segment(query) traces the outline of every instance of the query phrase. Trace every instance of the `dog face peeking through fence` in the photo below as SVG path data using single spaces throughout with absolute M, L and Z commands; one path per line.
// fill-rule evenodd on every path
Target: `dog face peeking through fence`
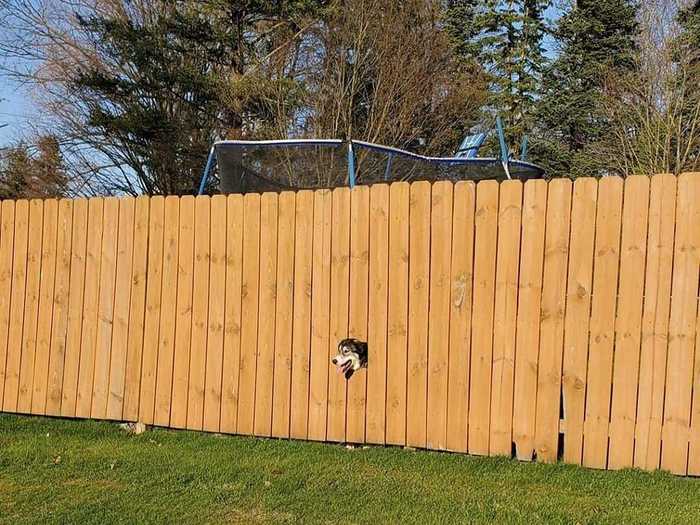
M 349 338 L 339 342 L 338 347 L 338 354 L 331 359 L 331 362 L 337 367 L 338 373 L 342 373 L 347 380 L 359 369 L 367 366 L 367 343 L 355 339 Z

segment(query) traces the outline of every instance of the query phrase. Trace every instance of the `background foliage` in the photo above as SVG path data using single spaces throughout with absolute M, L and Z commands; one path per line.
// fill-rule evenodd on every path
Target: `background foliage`
M 30 86 L 45 119 L 23 142 L 0 151 L 0 180 L 5 196 L 113 193 L 183 194 L 195 192 L 211 142 L 225 138 L 350 138 L 379 142 L 425 154 L 450 156 L 465 133 L 493 129 L 496 114 L 504 119 L 512 155 L 517 158 L 523 137 L 530 139 L 530 159 L 543 165 L 550 177 L 692 171 L 700 165 L 700 1 L 674 0 L 559 0 L 554 11 L 550 0 L 233 0 L 0 0 L 0 54 L 3 73 Z M 494 153 L 495 142 L 492 138 L 482 153 Z M 553 22 L 544 13 L 559 13 Z

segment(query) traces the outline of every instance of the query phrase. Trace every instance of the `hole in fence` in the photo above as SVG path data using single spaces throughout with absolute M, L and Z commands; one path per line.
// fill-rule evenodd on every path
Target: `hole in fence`
M 336 366 L 338 373 L 342 373 L 347 381 L 351 378 L 353 374 L 361 368 L 366 368 L 368 361 L 368 354 L 367 343 L 353 338 L 347 338 L 342 340 L 338 344 L 338 352 L 331 360 L 332 364 Z

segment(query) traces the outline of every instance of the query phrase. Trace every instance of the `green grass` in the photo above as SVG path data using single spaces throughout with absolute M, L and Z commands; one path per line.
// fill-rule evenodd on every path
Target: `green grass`
M 342 446 L 237 437 L 178 431 L 153 430 L 139 436 L 128 435 L 115 424 L 0 415 L 0 523 L 203 523 L 463 523 L 470 522 L 635 523 L 693 523 L 700 517 L 700 480 L 631 471 L 614 472 L 594 471 L 569 466 L 520 463 L 509 459 L 477 458 L 460 455 L 376 447 L 350 450 Z

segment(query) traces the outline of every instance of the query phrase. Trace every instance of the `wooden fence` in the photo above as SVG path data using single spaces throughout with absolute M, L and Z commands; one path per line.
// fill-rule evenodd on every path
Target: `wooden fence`
M 3 411 L 70 417 L 138 421 L 161 426 L 285 438 L 400 445 L 484 455 L 516 455 L 520 460 L 563 461 L 598 468 L 663 468 L 679 474 L 700 475 L 700 319 L 697 312 L 700 275 L 700 174 L 669 176 L 516 182 L 401 183 L 325 191 L 240 196 L 3 201 L 0 216 L 0 405 Z M 329 362 L 339 340 L 348 336 L 369 341 L 369 366 L 346 381 Z

